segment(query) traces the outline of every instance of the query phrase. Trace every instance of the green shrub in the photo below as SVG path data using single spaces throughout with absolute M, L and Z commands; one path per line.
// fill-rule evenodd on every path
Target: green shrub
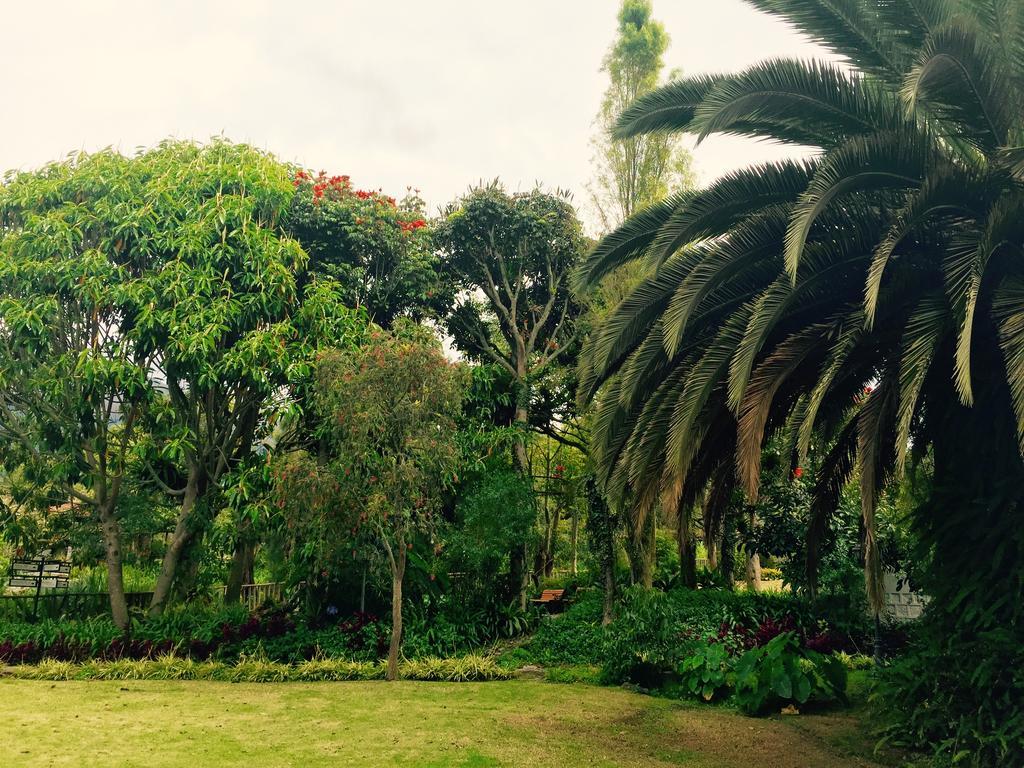
M 749 715 L 761 715 L 776 711 L 789 703 L 804 704 L 813 696 L 837 699 L 845 703 L 846 669 L 839 659 L 802 648 L 796 635 L 790 631 L 777 636 L 764 646 L 747 651 L 735 664 L 735 699 L 740 709 Z
M 533 635 L 520 647 L 503 656 L 501 661 L 504 666 L 538 664 L 543 666 L 584 665 L 599 665 L 604 656 L 605 631 L 601 624 L 602 616 L 602 594 L 597 590 L 578 592 L 575 600 L 563 614 L 542 618 Z
M 624 592 L 618 615 L 608 628 L 601 675 L 606 682 L 615 683 L 631 681 L 649 688 L 660 687 L 669 675 L 673 674 L 689 650 L 681 632 L 681 622 L 678 607 L 668 593 L 639 587 L 631 587 Z
M 763 567 L 761 570 L 761 576 L 762 580 L 773 581 L 783 579 L 783 573 L 781 569 L 772 567 Z
M 954 764 L 975 767 L 1024 765 L 1024 638 L 1020 629 L 1010 626 L 979 633 L 947 631 L 941 636 L 939 626 L 926 626 L 933 619 L 926 616 L 923 625 L 914 628 L 907 652 L 876 673 L 877 683 L 870 697 L 882 714 L 884 741 L 900 746 L 915 748 L 927 745 L 934 751 L 938 764 Z
M 468 655 L 454 658 L 427 658 L 404 661 L 400 667 L 400 676 L 406 679 L 429 681 L 460 682 L 498 680 L 509 679 L 513 676 L 512 672 L 498 665 L 493 658 L 477 655 Z
M 707 701 L 723 698 L 729 694 L 732 661 L 727 647 L 721 643 L 707 643 L 697 647 L 693 654 L 684 659 L 679 667 L 680 684 L 683 690 L 689 694 Z

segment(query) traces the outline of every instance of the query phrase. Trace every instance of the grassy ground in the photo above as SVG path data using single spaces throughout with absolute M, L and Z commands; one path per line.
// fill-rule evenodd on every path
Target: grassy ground
M 153 681 L 57 683 L 0 679 L 0 766 L 10 768 L 54 766 L 167 768 L 315 766 L 330 765 L 482 768 L 486 766 L 688 766 L 694 768 L 867 768 L 878 765 L 870 755 L 870 741 L 851 714 L 841 713 L 750 719 L 724 708 L 687 705 L 635 694 L 621 689 L 527 681 L 476 684 L 394 683 L 245 684 Z

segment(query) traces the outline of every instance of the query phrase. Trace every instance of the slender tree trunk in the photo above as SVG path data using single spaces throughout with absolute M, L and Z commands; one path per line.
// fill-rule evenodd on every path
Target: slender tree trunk
M 579 519 L 578 506 L 574 504 L 572 511 L 571 522 L 571 533 L 570 537 L 571 547 L 571 572 L 573 576 L 578 575 L 578 541 Z
M 392 631 L 390 641 L 386 675 L 386 679 L 390 681 L 396 680 L 398 676 L 398 662 L 401 645 L 402 628 L 402 595 L 404 574 L 407 552 L 404 542 L 400 541 L 393 559 L 392 575 L 393 579 L 392 598 Z
M 690 516 L 687 512 L 680 509 L 677 532 L 677 540 L 680 563 L 680 571 L 681 581 L 683 585 L 692 589 L 697 587 L 696 568 L 696 554 L 692 532 Z
M 164 610 L 169 598 L 180 558 L 190 536 L 191 517 L 199 494 L 199 472 L 194 468 L 190 473 L 186 489 L 179 512 L 174 532 L 165 553 L 149 610 L 149 616 L 160 616 Z
M 122 630 L 128 630 L 130 626 L 123 575 L 120 527 L 112 508 L 104 507 L 99 510 L 99 517 L 103 535 L 108 585 L 112 619 L 117 627 Z
M 707 570 L 712 571 L 717 570 L 719 563 L 719 559 L 720 541 L 719 543 L 713 535 L 705 538 L 705 547 L 707 554 Z
M 529 417 L 526 405 L 527 397 L 525 379 L 526 372 L 524 365 L 520 363 L 515 422 L 521 433 L 515 442 L 514 451 L 517 465 L 524 480 L 533 488 L 526 442 L 526 432 L 529 427 Z M 527 565 L 528 560 L 527 545 L 523 543 L 514 545 L 510 558 L 510 580 L 512 588 L 516 593 L 520 610 L 525 611 L 527 603 L 527 587 L 529 576 Z
M 561 515 L 561 506 L 557 504 L 552 514 L 547 539 L 547 543 L 545 555 L 544 572 L 546 577 L 552 577 L 555 563 L 555 552 L 557 544 L 557 539 L 558 531 Z
M 723 520 L 722 540 L 719 563 L 723 580 L 728 589 L 733 589 L 735 582 L 734 576 L 736 548 L 735 540 L 736 530 L 734 514 L 727 513 Z

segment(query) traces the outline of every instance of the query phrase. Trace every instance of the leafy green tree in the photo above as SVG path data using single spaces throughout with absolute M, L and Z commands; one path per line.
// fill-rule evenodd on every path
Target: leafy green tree
M 313 275 L 330 278 L 339 285 L 341 301 L 347 306 L 365 310 L 372 321 L 389 328 L 400 315 L 418 318 L 432 313 L 434 306 L 443 306 L 448 299 L 443 297 L 423 201 L 413 189 L 400 201 L 381 192 L 356 189 L 348 176 L 329 176 L 299 169 L 294 172 L 295 195 L 287 212 L 287 231 L 298 241 L 309 256 L 308 271 Z
M 142 246 L 148 221 L 135 205 L 142 183 L 138 167 L 116 153 L 108 151 L 92 155 L 77 155 L 36 172 L 13 175 L 0 189 L 0 439 L 4 466 L 37 486 L 45 506 L 60 506 L 72 499 L 88 510 L 103 538 L 113 619 L 121 629 L 129 626 L 122 571 L 122 545 L 118 508 L 141 411 L 154 399 L 148 371 L 155 357 L 131 335 L 139 297 L 139 275 L 147 266 Z
M 139 201 L 153 222 L 148 241 L 159 266 L 142 274 L 138 314 L 134 319 L 133 335 L 153 358 L 153 373 L 166 393 L 149 415 L 155 447 L 162 459 L 174 465 L 179 482 L 173 487 L 155 471 L 151 475 L 168 493 L 180 498 L 179 512 L 154 591 L 150 614 L 160 614 L 168 601 L 182 554 L 202 529 L 204 513 L 212 512 L 209 493 L 222 491 L 221 481 L 251 455 L 253 449 L 295 405 L 289 390 L 308 379 L 312 358 L 321 342 L 341 344 L 357 335 L 362 322 L 341 304 L 333 282 L 306 277 L 307 256 L 295 240 L 287 236 L 281 222 L 295 191 L 287 169 L 271 156 L 248 147 L 218 140 L 206 146 L 169 142 L 135 160 L 145 170 L 146 182 Z
M 590 199 L 599 217 L 604 232 L 612 229 L 641 208 L 664 197 L 672 186 L 688 186 L 692 183 L 691 158 L 670 135 L 664 134 L 615 137 L 614 128 L 617 117 L 638 98 L 659 85 L 664 67 L 664 54 L 669 44 L 669 36 L 661 23 L 653 19 L 650 0 L 623 0 L 618 15 L 618 36 L 604 60 L 603 69 L 611 79 L 596 119 L 598 135 L 591 141 L 597 168 L 596 178 L 589 187 Z
M 447 360 L 437 339 L 425 328 L 402 324 L 394 334 L 373 331 L 365 344 L 353 352 L 328 352 L 318 361 L 314 403 L 320 445 L 318 458 L 305 454 L 292 457 L 282 471 L 278 502 L 297 516 L 306 531 L 316 532 L 309 546 L 318 549 L 317 561 L 337 560 L 338 545 L 366 536 L 384 552 L 392 578 L 392 630 L 388 660 L 388 680 L 396 679 L 402 632 L 402 596 L 408 558 L 416 543 L 424 544 L 437 524 L 444 491 L 455 483 L 460 455 L 456 426 L 467 383 L 464 368 Z
M 133 461 L 148 481 L 178 500 L 179 510 L 150 609 L 158 614 L 167 602 L 182 552 L 203 528 L 201 512 L 229 474 L 285 413 L 298 407 L 292 392 L 307 376 L 316 345 L 325 338 L 336 346 L 363 322 L 340 303 L 334 283 L 306 276 L 306 254 L 282 229 L 281 220 L 295 193 L 288 169 L 264 152 L 218 140 L 206 146 L 171 141 L 127 159 L 111 151 L 82 156 L 10 178 L 0 191 L 3 260 L 0 269 L 2 428 L 9 437 L 5 467 L 31 464 L 36 481 L 52 489 L 54 505 L 73 499 L 93 510 L 105 539 L 113 615 L 120 626 L 127 626 L 121 578 L 120 523 L 116 509 Z
M 435 237 L 446 282 L 453 287 L 459 299 L 443 319 L 456 347 L 476 359 L 495 363 L 510 377 L 515 397 L 514 425 L 521 431 L 513 453 L 519 470 L 528 477 L 527 435 L 534 421 L 532 410 L 539 383 L 559 365 L 573 360 L 584 330 L 580 320 L 583 308 L 570 291 L 569 280 L 582 255 L 585 243 L 575 212 L 565 194 L 549 194 L 539 190 L 509 196 L 497 182 L 473 191 L 448 207 L 436 227 Z M 518 546 L 513 554 L 512 581 L 525 605 L 526 551 Z M 547 407 L 548 412 L 563 414 L 574 405 L 571 394 L 563 389 L 563 401 Z
M 700 137 L 723 132 L 818 148 L 814 159 L 764 165 L 733 173 L 702 190 L 674 195 L 634 216 L 592 251 L 580 283 L 593 286 L 608 270 L 641 257 L 660 268 L 618 306 L 598 334 L 584 391 L 600 392 L 597 444 L 605 481 L 686 506 L 718 471 L 738 480 L 751 499 L 757 497 L 763 444 L 792 423 L 798 461 L 816 443 L 824 446 L 812 493 L 811 531 L 819 542 L 847 479 L 856 471 L 866 532 L 866 570 L 869 602 L 877 613 L 883 606 L 874 510 L 881 490 L 912 455 L 932 450 L 935 479 L 928 498 L 913 513 L 916 530 L 942 567 L 929 574 L 927 588 L 933 596 L 927 623 L 935 650 L 927 674 L 916 674 L 903 702 L 917 732 L 970 749 L 979 765 L 1020 762 L 1024 742 L 1002 738 L 993 725 L 1022 694 L 1020 685 L 996 673 L 1017 663 L 1005 655 L 1022 631 L 1019 585 L 1024 568 L 1024 533 L 1017 522 L 1024 482 L 1024 276 L 1021 272 L 1024 73 L 1019 52 L 1024 44 L 1024 8 L 1018 3 L 753 0 L 752 5 L 794 26 L 850 65 L 774 59 L 735 75 L 704 76 L 670 84 L 640 99 L 619 120 L 620 136 L 686 131 Z M 930 696 L 941 694 L 951 709 L 934 720 Z

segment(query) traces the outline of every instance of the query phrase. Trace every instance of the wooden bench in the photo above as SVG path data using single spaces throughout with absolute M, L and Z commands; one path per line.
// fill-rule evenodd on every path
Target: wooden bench
M 564 603 L 565 589 L 547 589 L 542 591 L 540 598 L 531 600 L 532 603 L 545 606 L 550 610 L 563 607 Z

